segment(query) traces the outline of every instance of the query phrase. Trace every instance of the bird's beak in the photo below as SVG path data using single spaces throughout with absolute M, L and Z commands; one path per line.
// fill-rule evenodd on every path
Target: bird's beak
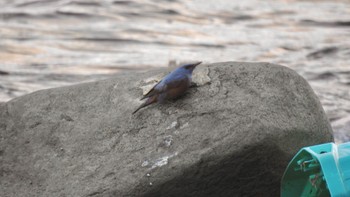
M 192 64 L 193 69 L 194 68 L 198 65 L 202 63 L 200 60 L 199 62 Z

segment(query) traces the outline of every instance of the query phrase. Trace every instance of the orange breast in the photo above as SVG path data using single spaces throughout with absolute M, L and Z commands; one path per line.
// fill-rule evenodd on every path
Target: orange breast
M 189 89 L 189 85 L 190 85 L 188 81 L 182 81 L 181 84 L 176 87 L 170 88 L 167 90 L 166 96 L 167 94 L 166 99 L 175 99 L 182 95 Z

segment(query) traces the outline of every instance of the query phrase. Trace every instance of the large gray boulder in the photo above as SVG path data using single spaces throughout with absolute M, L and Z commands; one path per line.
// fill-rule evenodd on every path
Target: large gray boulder
M 199 86 L 193 88 L 181 99 L 161 105 L 157 104 L 141 110 L 134 115 L 130 114 L 140 103 L 139 98 L 154 81 L 168 73 L 163 69 L 142 73 L 119 75 L 112 79 L 102 81 L 40 91 L 14 99 L 0 105 L 0 184 L 0 196 L 177 196 L 278 196 L 281 176 L 288 162 L 301 147 L 333 141 L 332 130 L 318 99 L 306 81 L 295 72 L 285 67 L 266 63 L 249 63 L 228 62 L 196 67 L 194 80 Z

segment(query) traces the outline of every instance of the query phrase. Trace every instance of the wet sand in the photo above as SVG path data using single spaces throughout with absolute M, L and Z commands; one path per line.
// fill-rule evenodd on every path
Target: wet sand
M 119 72 L 137 72 L 156 67 L 167 67 L 169 63 L 200 60 L 206 63 L 228 61 L 262 61 L 276 63 L 290 67 L 306 78 L 317 94 L 332 124 L 337 142 L 349 141 L 350 135 L 350 1 L 317 1 L 270 0 L 264 1 L 253 0 L 241 1 L 218 0 L 214 1 L 200 1 L 170 0 L 166 1 L 154 0 L 139 0 L 135 1 L 117 0 L 2 0 L 0 6 L 0 103 L 37 90 L 108 78 Z

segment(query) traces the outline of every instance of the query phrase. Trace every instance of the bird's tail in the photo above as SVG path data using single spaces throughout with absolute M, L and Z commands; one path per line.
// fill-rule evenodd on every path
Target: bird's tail
M 134 114 L 142 108 L 146 107 L 147 106 L 156 102 L 157 102 L 157 95 L 153 95 L 155 96 L 150 97 L 142 104 L 131 114 Z

